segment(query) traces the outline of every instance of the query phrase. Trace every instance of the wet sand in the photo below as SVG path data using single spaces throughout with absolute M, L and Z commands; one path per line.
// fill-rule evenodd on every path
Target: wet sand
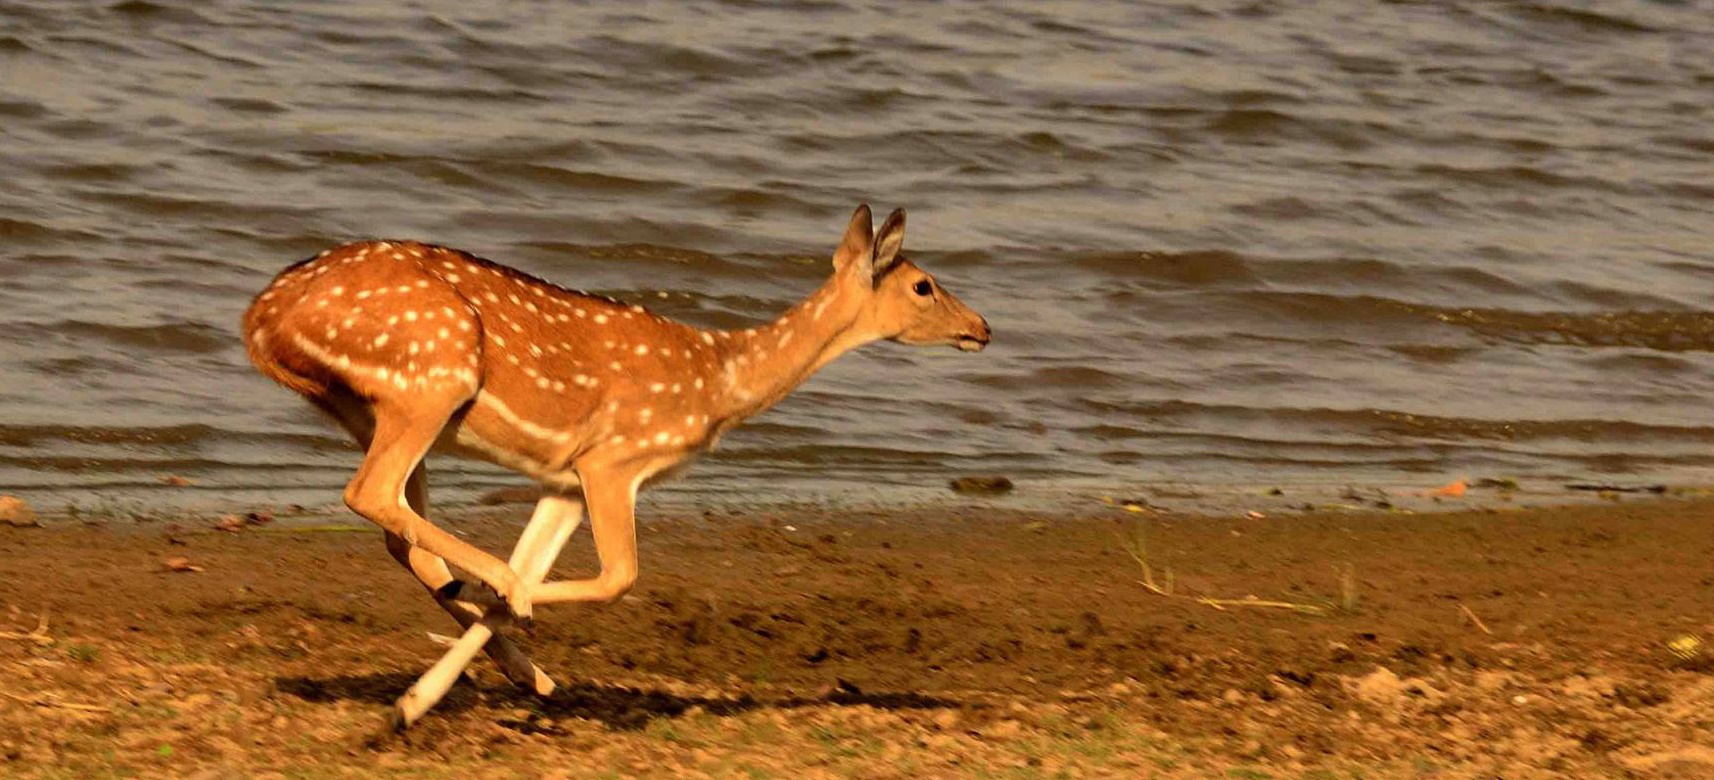
M 1714 501 L 1657 499 L 1546 509 L 1456 511 L 1442 514 L 1316 513 L 1255 519 L 1130 513 L 1104 508 L 1068 517 L 973 510 L 830 516 L 811 510 L 644 521 L 642 581 L 629 597 L 609 607 L 544 608 L 524 646 L 564 687 L 544 701 L 514 691 L 484 660 L 423 723 L 405 735 L 371 740 L 390 702 L 440 653 L 425 632 L 452 633 L 452 624 L 386 554 L 376 531 L 303 530 L 284 521 L 225 534 L 201 522 L 0 528 L 0 629 L 15 632 L 0 642 L 0 776 L 319 777 L 386 775 L 484 777 L 1673 777 L 1714 777 L 1714 654 L 1682 638 L 1714 639 Z M 469 513 L 446 523 L 494 550 L 509 544 L 525 513 L 512 507 Z M 1141 528 L 1157 586 L 1171 577 L 1173 596 L 1149 591 L 1125 543 Z M 594 567 L 586 533 L 578 534 L 556 572 L 576 577 Z M 1291 601 L 1301 608 L 1207 604 L 1197 597 Z M 162 561 L 179 555 L 202 570 L 170 573 Z M 43 643 L 22 637 L 50 609 Z

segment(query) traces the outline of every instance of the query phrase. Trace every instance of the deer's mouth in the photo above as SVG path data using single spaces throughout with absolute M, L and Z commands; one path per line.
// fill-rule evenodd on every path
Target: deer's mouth
M 989 342 L 985 339 L 981 339 L 971 336 L 963 336 L 956 340 L 955 345 L 959 350 L 967 352 L 978 352 L 984 349 Z

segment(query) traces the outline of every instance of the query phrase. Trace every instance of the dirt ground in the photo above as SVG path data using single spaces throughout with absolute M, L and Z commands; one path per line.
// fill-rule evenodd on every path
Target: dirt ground
M 513 633 L 563 688 L 544 701 L 514 690 L 483 658 L 441 706 L 405 735 L 374 737 L 391 703 L 441 652 L 427 632 L 453 634 L 454 625 L 386 554 L 378 532 L 276 522 L 227 534 L 202 521 L 161 524 L 49 522 L 44 527 L 0 529 L 0 776 L 26 777 L 1078 777 L 1363 778 L 1714 777 L 1714 653 L 1699 642 L 1714 639 L 1714 502 L 1661 499 L 1552 509 L 1455 511 L 1443 514 L 1319 513 L 1251 519 L 1133 513 L 1105 507 L 1065 517 L 981 510 L 831 516 L 813 511 L 645 519 L 640 585 L 617 605 L 539 609 L 533 636 Z M 506 549 L 528 510 L 506 506 L 443 522 L 493 550 Z M 586 531 L 578 533 L 556 573 L 580 577 L 594 568 Z M 1145 588 L 1135 545 L 1139 531 L 1154 583 L 1170 595 Z M 1297 607 L 1208 603 L 1196 597 L 1289 602 Z M 169 571 L 163 561 L 182 556 L 200 571 Z

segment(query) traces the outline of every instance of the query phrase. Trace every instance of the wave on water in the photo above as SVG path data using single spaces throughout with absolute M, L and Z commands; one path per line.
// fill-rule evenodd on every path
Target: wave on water
M 669 8 L 467 5 L 426 10 L 389 4 L 226 6 L 172 0 L 101 4 L 10 3 L 0 6 L 0 112 L 7 126 L 0 195 L 0 488 L 49 505 L 115 496 L 176 505 L 335 501 L 357 453 L 324 419 L 249 369 L 235 331 L 239 313 L 278 269 L 328 247 L 363 237 L 418 237 L 710 327 L 737 327 L 778 313 L 818 284 L 844 219 L 858 201 L 910 210 L 907 252 L 995 325 L 994 345 L 976 357 L 879 344 L 836 363 L 665 491 L 688 502 L 947 499 L 946 480 L 975 471 L 1012 475 L 1022 502 L 1158 483 L 1425 482 L 1464 473 L 1552 483 L 1598 476 L 1709 483 L 1714 343 L 1706 212 L 1713 189 L 1693 175 L 1714 144 L 1699 110 L 1714 75 L 1714 17 L 1691 5 L 1534 2 L 1210 7 L 1156 4 L 896 6 L 883 15 L 842 0 L 763 6 L 696 1 Z M 493 467 L 449 461 L 432 466 L 446 501 L 467 500 L 513 478 Z

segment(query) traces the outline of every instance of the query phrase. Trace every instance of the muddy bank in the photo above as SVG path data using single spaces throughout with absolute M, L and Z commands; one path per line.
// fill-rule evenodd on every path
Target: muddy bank
M 1074 776 L 1399 777 L 1714 776 L 1714 739 L 1714 661 L 1697 640 L 1714 639 L 1714 502 L 1657 500 L 1550 509 L 1417 515 L 1354 513 L 1230 519 L 1103 511 L 1076 516 L 947 512 L 826 516 L 812 511 L 644 520 L 642 582 L 622 603 L 604 607 L 544 609 L 524 646 L 564 687 L 545 701 L 516 692 L 483 660 L 432 716 L 404 737 L 368 742 L 386 707 L 441 651 L 427 633 L 453 634 L 451 623 L 385 553 L 377 532 L 60 524 L 0 530 L 0 680 L 0 775 L 330 776 L 388 771 L 469 776 Z M 524 514 L 513 509 L 476 511 L 446 523 L 493 550 L 508 545 Z M 593 571 L 593 555 L 581 533 L 556 571 L 562 577 Z M 29 635 L 45 609 L 49 622 L 39 641 Z M 194 571 L 170 571 L 169 558 L 184 558 Z

